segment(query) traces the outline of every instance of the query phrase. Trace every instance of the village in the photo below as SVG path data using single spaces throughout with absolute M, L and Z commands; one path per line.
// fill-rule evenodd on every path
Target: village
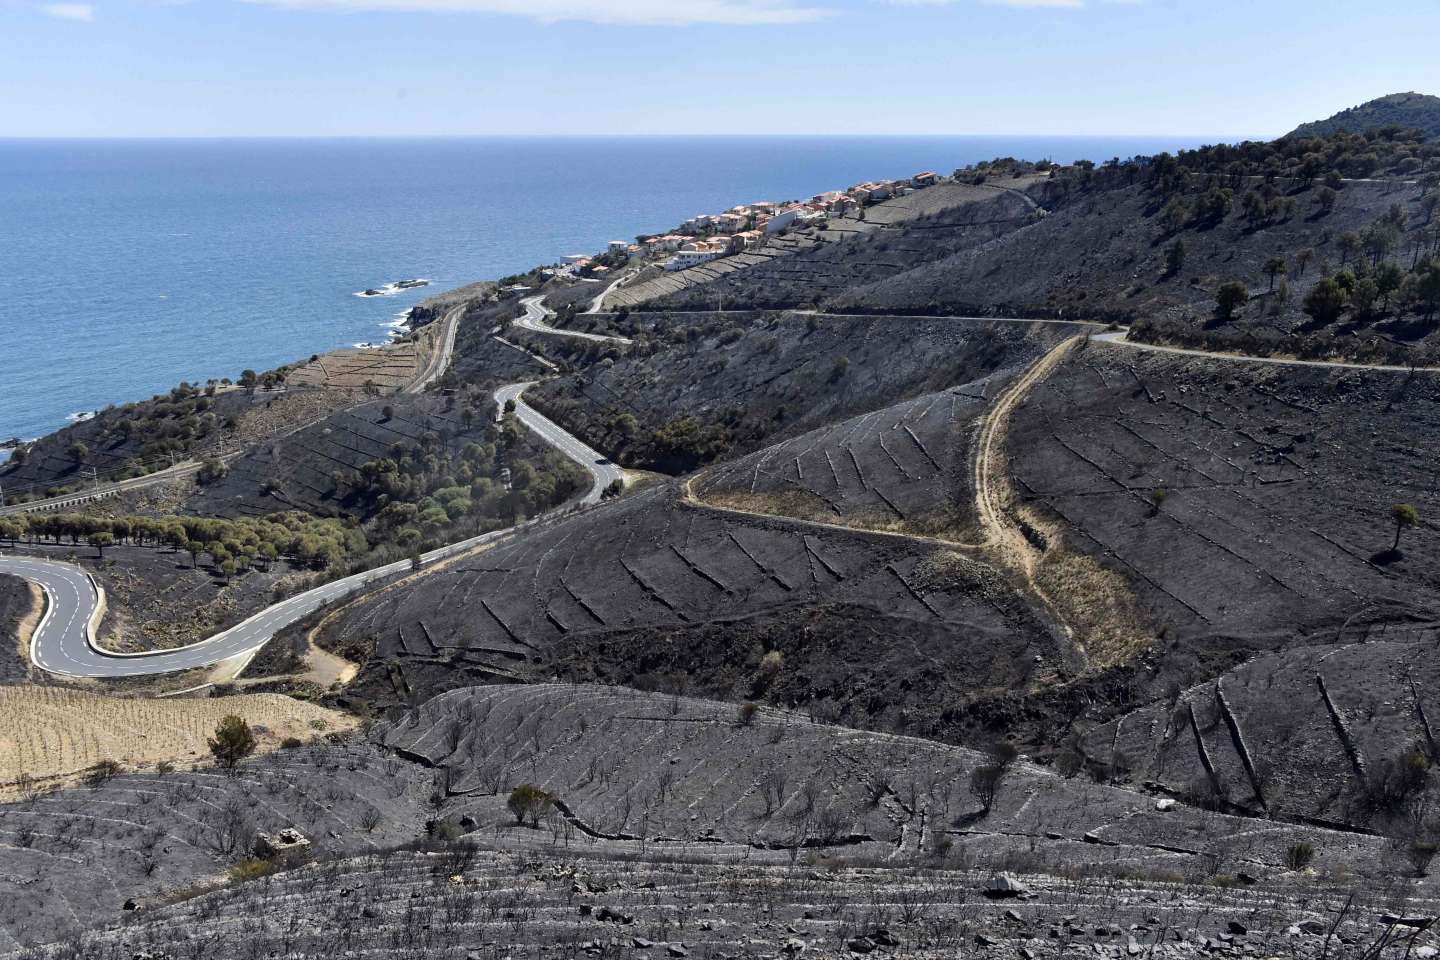
M 831 218 L 863 216 L 865 206 L 939 184 L 943 178 L 939 174 L 926 171 L 907 179 L 863 182 L 844 190 L 827 191 L 802 201 L 783 202 L 759 201 L 731 208 L 723 213 L 696 215 L 668 234 L 640 236 L 635 243 L 621 240 L 609 241 L 607 252 L 597 257 L 578 255 L 567 257 L 562 271 L 572 276 L 596 279 L 635 260 L 675 272 L 763 246 L 769 238 L 795 227 L 820 226 Z

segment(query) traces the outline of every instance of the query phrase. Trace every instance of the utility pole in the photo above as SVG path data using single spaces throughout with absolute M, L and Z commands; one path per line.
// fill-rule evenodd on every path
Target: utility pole
M 89 471 L 92 482 L 92 489 L 98 489 L 99 485 L 98 480 L 98 469 L 90 466 Z

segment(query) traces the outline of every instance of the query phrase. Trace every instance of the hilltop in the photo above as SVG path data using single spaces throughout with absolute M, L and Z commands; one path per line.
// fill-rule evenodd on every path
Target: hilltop
M 1290 137 L 1310 137 L 1323 136 L 1343 131 L 1357 133 L 1393 126 L 1418 129 L 1432 139 L 1440 137 L 1440 97 L 1413 92 L 1406 92 L 1387 95 L 1341 111 L 1326 119 L 1302 124 L 1289 134 Z

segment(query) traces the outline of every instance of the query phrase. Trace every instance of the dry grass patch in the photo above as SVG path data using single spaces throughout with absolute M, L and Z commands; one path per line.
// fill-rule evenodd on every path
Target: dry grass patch
M 160 699 L 105 696 L 67 688 L 21 686 L 0 688 L 0 798 L 10 794 L 22 775 L 39 782 L 64 782 L 102 761 L 115 761 L 128 770 L 166 761 L 180 765 L 209 760 L 206 740 L 222 717 L 233 713 L 247 720 L 258 737 L 257 753 L 273 750 L 287 737 L 310 739 L 321 734 L 352 729 L 359 722 L 353 717 L 277 694 L 258 694 L 208 699 Z
M 412 381 L 430 352 L 429 336 L 421 336 L 415 341 L 407 340 L 371 349 L 351 348 L 326 353 L 303 365 L 289 375 L 286 381 L 293 386 L 310 386 L 343 390 L 359 390 L 371 385 L 381 393 L 393 393 Z

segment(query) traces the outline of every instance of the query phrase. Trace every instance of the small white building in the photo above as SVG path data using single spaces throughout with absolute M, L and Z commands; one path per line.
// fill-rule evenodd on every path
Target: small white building
M 765 231 L 770 234 L 778 233 L 794 224 L 800 212 L 800 208 L 792 207 L 778 212 L 765 223 Z

